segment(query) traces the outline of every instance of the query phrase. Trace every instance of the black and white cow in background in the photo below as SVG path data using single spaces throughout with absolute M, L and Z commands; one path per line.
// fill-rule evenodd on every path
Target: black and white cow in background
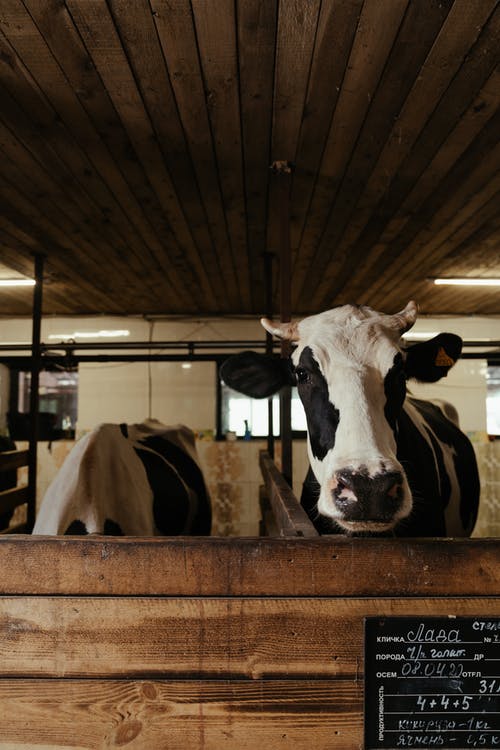
M 424 382 L 435 382 L 445 375 L 461 354 L 462 340 L 454 334 L 442 333 L 427 342 L 406 346 L 400 337 L 416 322 L 417 306 L 412 300 L 399 314 L 384 315 L 366 306 L 344 305 L 294 323 L 276 324 L 267 319 L 260 320 L 265 329 L 276 336 L 296 342 L 291 361 L 253 352 L 244 352 L 227 359 L 221 369 L 221 378 L 229 386 L 251 397 L 267 397 L 285 385 L 296 384 L 306 414 L 310 468 L 303 487 L 301 502 L 320 533 L 391 534 L 398 536 L 469 536 L 476 521 L 479 496 L 479 481 L 474 451 L 470 442 L 449 414 L 456 413 L 451 405 L 441 405 L 407 396 L 406 381 L 411 378 Z
M 100 534 L 141 536 L 164 535 L 208 535 L 211 528 L 211 507 L 209 495 L 198 460 L 193 431 L 182 425 L 168 427 L 155 420 L 148 420 L 143 423 L 131 425 L 101 424 L 77 442 L 46 492 L 33 530 L 34 534 L 60 535 L 65 534 Z

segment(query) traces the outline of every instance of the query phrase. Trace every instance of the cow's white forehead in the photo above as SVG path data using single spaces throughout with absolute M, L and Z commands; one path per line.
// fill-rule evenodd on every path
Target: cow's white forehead
M 372 362 L 374 357 L 384 366 L 391 367 L 395 347 L 400 337 L 399 332 L 390 324 L 391 316 L 377 312 L 366 306 L 344 305 L 303 319 L 298 324 L 299 342 L 293 354 L 293 363 L 298 364 L 302 350 L 306 347 L 310 347 L 321 368 L 325 371 L 332 360 L 353 365 L 360 365 Z

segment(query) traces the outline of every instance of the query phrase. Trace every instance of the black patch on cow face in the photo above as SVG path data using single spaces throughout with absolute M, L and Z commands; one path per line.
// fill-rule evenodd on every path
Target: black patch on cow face
M 314 457 L 322 461 L 335 444 L 335 436 L 339 421 L 339 410 L 330 402 L 327 383 L 314 357 L 310 347 L 305 347 L 300 356 L 299 363 L 295 371 L 297 382 L 298 392 L 304 407 L 307 421 L 309 439 Z
M 406 382 L 402 355 L 398 352 L 395 356 L 393 365 L 386 375 L 384 381 L 384 391 L 386 398 L 384 409 L 385 416 L 393 431 L 396 432 L 397 421 L 403 405 L 406 394 Z

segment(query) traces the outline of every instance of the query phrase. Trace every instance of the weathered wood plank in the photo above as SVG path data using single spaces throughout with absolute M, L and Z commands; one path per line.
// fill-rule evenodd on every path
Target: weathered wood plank
M 99 245 L 99 236 L 111 243 L 107 253 L 112 260 L 113 248 L 126 246 L 131 264 L 147 289 L 150 277 L 140 255 L 148 257 L 148 248 L 139 240 L 131 218 L 135 218 L 138 208 L 122 175 L 103 144 L 98 131 L 90 120 L 77 94 L 82 94 L 81 88 L 72 89 L 51 52 L 56 50 L 65 62 L 72 38 L 77 40 L 77 46 L 71 48 L 73 52 L 80 53 L 79 66 L 88 67 L 88 57 L 63 6 L 40 9 L 34 0 L 30 9 L 40 25 L 36 25 L 22 2 L 14 2 L 2 9 L 4 24 L 3 31 L 10 43 L 19 55 L 27 69 L 19 90 L 14 85 L 10 91 L 23 102 L 28 97 L 30 105 L 28 111 L 35 111 L 45 124 L 50 122 L 47 141 L 56 148 L 52 155 L 53 171 L 57 174 L 61 167 L 58 155 L 62 154 L 70 167 L 71 198 L 57 202 L 63 205 L 75 196 L 84 204 L 83 212 L 91 210 L 93 214 L 92 221 L 84 223 L 87 233 L 94 227 L 96 232 L 95 246 Z M 57 139 L 52 138 L 50 134 L 55 119 L 60 123 Z M 46 153 L 44 141 L 37 148 L 37 155 L 43 158 Z M 39 30 L 47 32 L 51 46 L 47 44 Z M 99 255 L 99 251 L 92 248 L 87 252 Z M 48 29 L 45 13 L 51 15 Z M 58 46 L 57 39 L 63 37 L 63 46 Z M 78 222 L 72 233 L 79 234 Z M 30 92 L 26 84 L 27 80 L 34 91 Z M 46 167 L 51 174 L 50 159 Z M 37 82 L 37 87 L 33 86 L 32 76 Z M 34 138 L 41 138 L 38 130 Z M 150 291 L 154 297 L 154 286 Z M 33 143 L 33 135 L 28 142 Z
M 246 203 L 250 288 L 254 312 L 266 310 L 266 283 L 261 255 L 266 246 L 267 201 L 268 181 L 262 177 L 269 174 L 269 155 L 270 151 L 276 26 L 279 0 L 238 0 L 236 18 L 237 22 L 240 88 L 241 123 Z
M 134 750 L 149 750 L 166 747 L 170 750 L 185 750 L 190 747 L 206 750 L 272 750 L 276 747 L 292 747 L 296 750 L 347 750 L 359 748 L 362 741 L 362 681 L 191 681 L 187 682 L 95 680 L 0 680 L 0 703 L 2 707 L 2 721 L 0 725 L 0 747 L 21 748 L 25 750 L 63 748 L 74 750 L 126 745 Z
M 24 486 L 0 491 L 0 513 L 5 513 L 10 511 L 28 501 L 28 486 Z
M 383 22 L 381 18 L 381 4 L 376 0 L 365 0 L 342 83 L 321 162 L 302 236 L 299 255 L 292 282 L 292 296 L 294 309 L 298 310 L 299 297 L 304 296 L 306 280 L 310 272 L 315 252 L 328 220 L 329 215 L 358 136 L 373 98 L 408 5 L 408 0 L 397 0 L 383 5 Z
M 271 679 L 347 678 L 356 680 L 363 670 L 363 619 L 368 616 L 444 615 L 497 616 L 500 611 L 500 598 L 424 598 L 402 599 L 374 598 L 356 599 L 334 598 L 252 598 L 72 597 L 17 597 L 0 597 L 0 675 L 26 677 L 139 677 Z
M 274 76 L 270 164 L 276 161 L 287 161 L 291 163 L 295 161 L 309 80 L 310 68 L 321 3 L 315 0 L 305 4 L 299 0 L 280 0 L 278 10 L 278 19 L 276 37 L 276 58 Z M 268 210 L 267 247 L 276 251 L 280 246 L 280 207 L 281 199 L 280 180 L 273 180 L 269 187 Z
M 289 486 L 266 451 L 261 451 L 259 460 L 260 466 L 273 512 L 275 516 L 281 536 L 318 537 L 318 533 Z
M 332 248 L 336 248 L 343 233 L 353 213 L 358 199 L 363 191 L 367 177 L 371 172 L 387 140 L 389 124 L 397 117 L 452 4 L 449 0 L 437 4 L 429 5 L 424 16 L 418 3 L 410 3 L 397 34 L 394 44 L 387 58 L 380 81 L 367 113 L 341 183 L 341 187 L 338 193 L 325 226 L 325 230 L 317 247 L 313 263 L 307 275 L 308 281 L 315 288 L 321 285 L 326 268 L 336 277 L 346 263 L 351 273 L 353 258 L 340 255 L 332 255 Z M 307 300 L 302 299 L 302 309 L 307 308 Z M 418 26 L 418 35 L 414 32 Z
M 300 131 L 292 190 L 293 219 L 291 229 L 292 248 L 298 248 L 308 213 L 312 194 L 344 77 L 348 72 L 346 67 L 358 26 L 359 17 L 363 6 L 363 0 L 334 0 L 321 4 L 307 93 Z
M 454 596 L 499 595 L 500 545 L 498 540 L 481 539 L 463 540 L 437 539 L 353 539 L 346 537 L 322 537 L 315 539 L 280 539 L 244 538 L 95 539 L 20 536 L 0 539 L 0 594 L 143 595 L 216 596 L 220 595 L 347 596 Z
M 190 155 L 177 103 L 175 99 L 163 51 L 160 44 L 155 21 L 164 10 L 160 7 L 155 7 L 153 16 L 149 0 L 136 0 L 132 5 L 126 0 L 110 0 L 109 5 L 142 99 L 147 114 L 157 138 L 160 151 L 167 166 L 195 245 L 198 249 L 204 273 L 210 281 L 210 285 L 219 305 L 224 305 L 224 298 L 219 295 L 218 284 L 220 276 L 219 263 L 226 270 L 222 261 L 224 248 L 216 248 L 210 232 L 193 162 Z M 189 7 L 184 6 L 184 24 L 192 29 L 192 20 Z M 223 274 L 224 283 L 229 290 L 234 288 L 235 277 Z M 179 30 L 179 38 L 183 37 L 183 31 Z
M 194 241 L 171 177 L 135 79 L 122 45 L 116 25 L 107 5 L 100 0 L 69 0 L 66 4 L 96 68 L 103 81 L 109 96 L 126 130 L 127 135 L 155 192 L 170 227 L 170 232 L 163 253 L 155 252 L 155 258 L 167 276 L 172 278 L 177 289 L 193 299 L 202 300 L 205 311 L 213 310 L 214 292 L 210 285 L 199 250 Z
M 10 451 L 5 451 L 0 453 L 0 472 L 16 469 L 23 466 L 26 466 L 28 462 L 28 450 L 14 450 Z
M 213 148 L 212 137 L 195 29 L 189 0 L 155 0 L 152 4 L 154 21 L 162 51 L 167 62 L 170 81 L 184 131 L 197 183 L 206 213 L 207 225 L 215 247 L 215 256 L 207 265 L 212 266 L 211 271 L 224 286 L 224 295 L 219 295 L 218 304 L 224 309 L 238 304 L 236 280 L 232 264 L 230 243 L 226 222 L 221 187 L 218 179 L 216 155 Z M 129 4 L 125 3 L 125 13 L 129 11 Z
M 383 225 L 400 204 L 403 191 L 414 181 L 415 177 L 398 182 L 398 170 L 402 169 L 404 161 L 410 154 L 441 98 L 459 70 L 469 50 L 476 40 L 484 24 L 496 3 L 492 1 L 478 4 L 472 3 L 465 5 L 455 3 L 452 7 L 393 126 L 392 131 L 365 186 L 355 211 L 337 248 L 337 255 L 344 257 L 348 253 L 352 267 L 362 265 L 367 253 L 366 236 L 358 243 L 363 228 L 370 222 L 372 239 L 375 225 Z M 353 275 L 347 273 L 347 263 L 341 276 L 327 270 L 322 280 L 320 296 L 330 295 L 331 299 Z M 474 127 L 469 127 L 465 142 L 460 145 L 462 151 L 475 136 Z M 438 176 L 434 174 L 429 183 L 429 189 L 437 184 Z M 397 211 L 398 218 L 409 215 L 408 209 Z M 476 123 L 484 117 L 490 108 L 486 107 L 487 111 L 476 117 Z M 396 176 L 395 189 L 390 189 L 391 181 Z M 425 166 L 426 160 L 420 158 L 421 169 Z M 350 298 L 357 301 L 356 293 Z M 455 99 L 459 95 L 455 87 Z M 358 283 L 358 272 L 355 276 Z
M 248 285 L 240 282 L 249 276 L 249 260 L 247 255 L 245 202 L 238 79 L 237 41 L 236 30 L 235 3 L 231 0 L 221 0 L 217 3 L 208 4 L 202 0 L 190 0 L 196 32 L 202 72 L 206 90 L 207 107 L 213 135 L 213 146 L 216 155 L 218 176 L 224 201 L 227 225 L 232 253 L 235 280 L 240 306 L 250 307 L 250 295 Z

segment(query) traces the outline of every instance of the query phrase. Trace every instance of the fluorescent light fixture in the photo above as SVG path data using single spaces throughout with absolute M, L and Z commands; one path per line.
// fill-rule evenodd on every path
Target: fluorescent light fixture
M 185 362 L 181 364 L 182 369 L 190 369 L 192 368 L 192 364 L 187 362 Z
M 59 340 L 57 341 L 72 339 L 70 340 L 96 338 L 106 338 L 125 337 L 130 335 L 130 330 L 115 329 L 117 330 L 82 331 L 75 331 L 71 333 L 50 334 L 48 337 L 49 340 Z
M 439 285 L 449 285 L 472 286 L 500 286 L 500 278 L 478 278 L 467 277 L 463 278 L 438 278 L 434 279 L 434 284 Z
M 13 279 L 0 279 L 0 287 L 19 287 L 34 286 L 36 282 L 32 279 L 24 278 L 17 278 Z

